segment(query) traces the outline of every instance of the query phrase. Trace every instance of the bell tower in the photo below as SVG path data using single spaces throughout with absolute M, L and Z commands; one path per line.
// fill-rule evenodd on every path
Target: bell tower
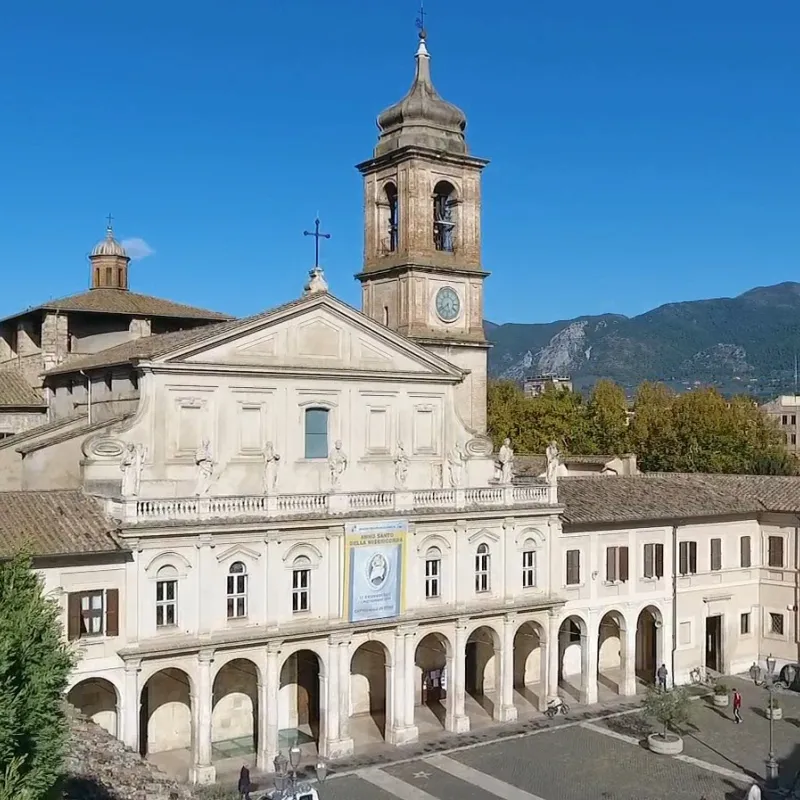
M 460 109 L 442 99 L 433 87 L 425 30 L 420 31 L 414 82 L 404 98 L 378 115 L 379 138 L 372 158 L 357 166 L 364 179 L 364 268 L 356 277 L 361 281 L 363 313 L 430 349 L 468 373 L 458 393 L 458 409 L 465 423 L 479 435 L 486 432 L 487 343 L 483 328 L 483 283 L 488 273 L 483 271 L 481 259 L 481 173 L 488 161 L 469 155 L 465 137 L 466 117 Z

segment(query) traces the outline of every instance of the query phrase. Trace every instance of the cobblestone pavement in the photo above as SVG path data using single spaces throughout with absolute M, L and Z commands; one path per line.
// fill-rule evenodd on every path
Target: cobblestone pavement
M 658 756 L 648 751 L 641 742 L 654 728 L 637 710 L 590 718 L 584 717 L 527 731 L 500 741 L 477 742 L 458 749 L 424 754 L 410 753 L 406 759 L 381 766 L 371 766 L 333 777 L 319 788 L 320 800 L 491 800 L 496 797 L 505 800 L 662 800 L 743 800 L 752 781 L 762 781 L 768 746 L 769 724 L 763 711 L 767 703 L 767 693 L 742 680 L 729 679 L 728 685 L 738 687 L 743 696 L 744 723 L 735 725 L 730 708 L 713 708 L 709 698 L 694 702 L 691 727 L 686 731 L 684 753 L 677 757 Z M 784 718 L 774 723 L 775 754 L 781 765 L 782 783 L 792 780 L 800 765 L 800 695 L 787 692 L 779 694 Z

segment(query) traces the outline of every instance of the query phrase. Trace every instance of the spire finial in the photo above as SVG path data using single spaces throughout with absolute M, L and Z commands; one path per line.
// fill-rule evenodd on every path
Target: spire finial
M 425 15 L 424 2 L 421 2 L 418 14 L 419 14 L 416 20 L 416 26 L 419 32 L 419 38 L 424 42 L 426 38 L 427 34 L 425 27 Z
M 108 239 L 113 238 L 113 217 L 110 212 L 107 217 L 107 222 L 106 235 Z

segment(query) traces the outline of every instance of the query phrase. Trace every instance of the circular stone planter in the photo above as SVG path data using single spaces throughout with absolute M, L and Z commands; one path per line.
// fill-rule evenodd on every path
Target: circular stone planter
M 725 695 L 714 694 L 712 697 L 712 702 L 714 706 L 719 707 L 727 707 L 729 704 L 729 697 L 726 693 Z
M 765 712 L 767 719 L 780 720 L 782 719 L 782 708 L 774 708 L 771 710 L 766 707 Z
M 648 749 L 654 753 L 664 755 L 677 755 L 682 753 L 684 744 L 682 738 L 675 734 L 668 733 L 665 739 L 661 734 L 650 734 L 647 738 Z

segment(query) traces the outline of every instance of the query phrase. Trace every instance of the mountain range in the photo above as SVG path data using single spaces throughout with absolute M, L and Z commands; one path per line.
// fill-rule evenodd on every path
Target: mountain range
M 615 380 L 631 393 L 642 380 L 660 380 L 680 390 L 697 385 L 714 385 L 727 394 L 746 392 L 762 398 L 794 391 L 797 356 L 800 352 L 800 283 L 789 282 L 753 289 L 736 297 L 669 303 L 632 318 L 612 313 L 537 324 L 485 323 L 486 336 L 493 345 L 489 353 L 489 372 L 492 377 L 519 380 L 532 375 L 558 374 L 572 377 L 576 389 L 586 389 L 601 377 Z

